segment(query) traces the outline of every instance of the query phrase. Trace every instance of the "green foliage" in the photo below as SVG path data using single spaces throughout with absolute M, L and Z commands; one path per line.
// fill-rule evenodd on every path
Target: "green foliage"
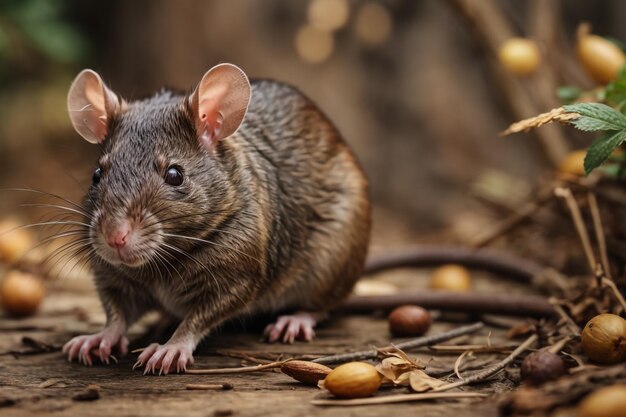
M 562 106 L 567 112 L 579 114 L 581 116 L 569 122 L 580 130 L 587 131 L 604 131 L 606 133 L 596 140 L 588 149 L 584 162 L 585 173 L 588 174 L 608 160 L 611 155 L 626 139 L 626 116 L 620 112 L 611 107 L 601 103 L 579 103 L 575 104 Z
M 626 129 L 626 116 L 625 116 L 611 107 L 601 103 L 580 103 L 576 104 L 563 106 L 566 112 L 577 113 L 581 116 L 571 122 L 574 126 L 580 130 L 587 131 L 606 131 Z
M 578 87 L 574 86 L 562 86 L 558 88 L 556 93 L 558 98 L 564 103 L 570 103 L 574 101 L 580 97 L 583 91 Z
M 626 139 L 626 130 L 619 131 L 615 131 L 607 133 L 594 141 L 592 145 L 588 149 L 584 162 L 584 168 L 587 175 L 594 169 L 598 167 L 609 159 L 614 150 L 618 148 Z
M 602 100 L 609 105 L 616 108 L 618 111 L 623 112 L 626 110 L 626 66 L 620 72 L 618 78 L 614 81 L 610 83 L 603 89 L 602 94 Z
M 29 76 L 69 64 L 79 62 L 85 55 L 88 48 L 86 40 L 69 20 L 65 14 L 65 10 L 71 3 L 67 0 L 1 0 L 0 5 L 0 71 L 0 83 L 7 85 L 19 79 L 26 72 Z

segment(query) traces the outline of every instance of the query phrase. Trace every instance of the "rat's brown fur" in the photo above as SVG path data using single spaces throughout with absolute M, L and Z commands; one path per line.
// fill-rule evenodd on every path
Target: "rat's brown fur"
M 292 87 L 273 81 L 261 80 L 252 82 L 252 99 L 244 121 L 237 133 L 219 142 L 213 152 L 199 146 L 188 98 L 165 91 L 147 100 L 129 103 L 111 122 L 100 163 L 103 171 L 101 182 L 91 188 L 85 201 L 93 220 L 88 233 L 96 252 L 94 263 L 96 285 L 110 324 L 119 323 L 128 326 L 149 309 L 162 309 L 183 320 L 175 335 L 192 338 L 195 343 L 225 320 L 242 315 L 289 310 L 325 311 L 336 305 L 347 295 L 362 272 L 370 229 L 370 211 L 366 179 L 354 156 L 333 125 L 312 102 Z M 142 251 L 137 261 L 140 266 L 130 267 L 107 260 L 102 234 L 122 218 L 131 218 L 139 226 Z M 184 185 L 174 189 L 163 183 L 164 171 L 173 164 L 181 165 L 186 177 Z

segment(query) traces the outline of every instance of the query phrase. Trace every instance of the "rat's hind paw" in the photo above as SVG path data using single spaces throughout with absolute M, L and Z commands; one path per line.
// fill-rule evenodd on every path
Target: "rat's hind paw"
M 317 323 L 318 315 L 314 313 L 300 311 L 292 315 L 279 316 L 275 323 L 268 324 L 264 331 L 264 335 L 268 342 L 273 343 L 281 339 L 283 343 L 292 343 L 296 340 L 312 341 L 315 336 L 314 328 Z
M 144 374 L 153 373 L 158 369 L 160 374 L 167 374 L 175 369 L 177 373 L 186 372 L 187 365 L 193 363 L 193 347 L 191 343 L 185 342 L 168 342 L 164 345 L 154 343 L 145 348 L 139 356 L 137 361 L 133 367 L 134 370 L 145 365 Z
M 115 348 L 121 356 L 127 354 L 128 340 L 119 328 L 106 328 L 102 331 L 92 335 L 76 336 L 64 345 L 62 351 L 67 354 L 70 362 L 77 358 L 83 364 L 92 366 L 94 358 L 99 358 L 102 363 L 109 364 L 111 356 L 111 351 Z

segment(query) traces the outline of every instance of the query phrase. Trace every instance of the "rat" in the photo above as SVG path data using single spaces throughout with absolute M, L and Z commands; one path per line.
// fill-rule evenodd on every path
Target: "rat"
M 227 320 L 264 313 L 278 318 L 264 329 L 269 342 L 313 339 L 316 322 L 346 297 L 363 271 L 370 233 L 371 215 L 367 180 L 356 157 L 331 121 L 310 99 L 290 85 L 270 80 L 250 80 L 238 66 L 223 63 L 208 70 L 192 93 L 181 94 L 165 89 L 146 99 L 128 102 L 112 91 L 93 70 L 82 70 L 71 84 L 68 95 L 68 110 L 73 127 L 84 139 L 101 147 L 102 153 L 83 202 L 82 239 L 88 247 L 97 292 L 106 315 L 106 326 L 97 334 L 77 336 L 62 347 L 69 359 L 91 365 L 95 357 L 108 364 L 112 353 L 127 354 L 127 328 L 149 310 L 161 310 L 181 320 L 168 342 L 146 346 L 134 367 L 144 367 L 144 373 L 185 372 L 199 342 Z

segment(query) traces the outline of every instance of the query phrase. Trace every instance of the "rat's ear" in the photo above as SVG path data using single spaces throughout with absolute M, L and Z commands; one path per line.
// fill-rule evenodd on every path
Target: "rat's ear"
M 196 89 L 190 97 L 190 105 L 194 115 L 196 128 L 201 142 L 210 149 L 220 140 L 234 134 L 241 124 L 246 113 L 251 95 L 251 87 L 247 76 L 240 68 L 231 64 L 220 64 L 209 70 L 203 77 Z
M 101 143 L 105 138 L 108 131 L 111 116 L 121 110 L 124 104 L 103 82 L 100 76 L 94 70 L 86 69 L 79 73 L 73 82 L 68 93 L 67 105 L 70 118 L 75 129 L 83 138 L 92 143 Z

